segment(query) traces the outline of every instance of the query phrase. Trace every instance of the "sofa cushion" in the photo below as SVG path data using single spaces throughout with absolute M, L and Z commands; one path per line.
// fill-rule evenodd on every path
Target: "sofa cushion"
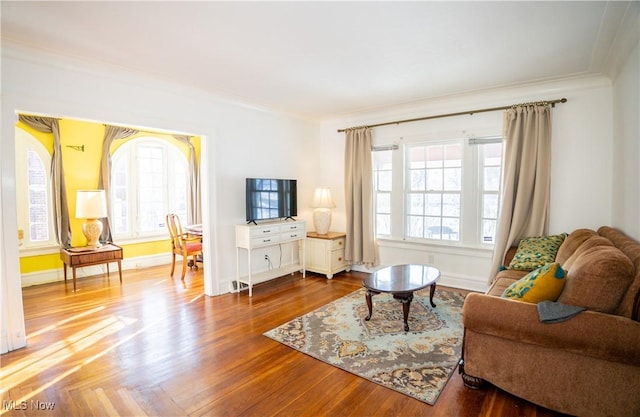
M 576 250 L 586 240 L 594 236 L 598 236 L 597 232 L 593 230 L 589 229 L 577 229 L 569 234 L 560 247 L 557 253 L 555 260 L 560 263 L 567 268 L 566 261 Z
M 508 267 L 509 269 L 522 270 L 527 270 L 531 271 L 547 264 L 555 261 L 556 255 L 561 245 L 567 236 L 567 233 L 556 235 L 523 238 L 518 245 L 517 251 Z
M 634 278 L 634 266 L 629 258 L 618 249 L 612 246 L 596 246 L 588 249 L 580 254 L 567 271 L 566 285 L 557 301 L 566 304 L 581 306 L 593 310 L 607 313 L 611 313 L 615 311 L 627 289 Z
M 613 243 L 608 239 L 601 236 L 595 235 L 583 241 L 583 242 L 580 246 L 576 248 L 572 255 L 564 261 L 563 265 L 566 270 L 569 270 L 577 259 L 579 258 L 581 254 L 592 248 L 600 246 L 607 247 L 614 247 Z
M 514 279 L 503 277 L 498 276 L 487 291 L 486 294 L 497 297 L 501 297 L 505 289 L 518 280 Z M 525 276 L 527 272 L 518 271 L 513 272 L 522 272 Z
M 565 272 L 558 262 L 553 262 L 539 268 L 529 273 L 506 288 L 502 295 L 504 297 L 531 303 L 538 303 L 542 301 L 556 301 L 563 289 L 565 282 Z

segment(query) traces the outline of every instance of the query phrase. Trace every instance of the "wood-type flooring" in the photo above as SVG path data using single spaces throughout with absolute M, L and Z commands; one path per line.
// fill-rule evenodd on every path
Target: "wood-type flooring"
M 477 391 L 465 388 L 457 372 L 453 375 L 434 406 L 426 404 L 358 377 L 289 348 L 262 335 L 266 331 L 360 288 L 365 274 L 357 272 L 339 273 L 331 280 L 310 272 L 304 280 L 300 274 L 290 275 L 256 286 L 251 299 L 246 292 L 210 297 L 203 295 L 203 272 L 189 270 L 184 282 L 169 275 L 170 265 L 124 271 L 122 286 L 113 272 L 110 281 L 103 275 L 78 279 L 78 291 L 73 293 L 71 280 L 23 288 L 23 296 L 28 347 L 1 355 L 0 381 L 3 416 L 279 416 L 354 416 L 532 416 L 547 417 L 560 415 L 517 398 L 493 387 Z

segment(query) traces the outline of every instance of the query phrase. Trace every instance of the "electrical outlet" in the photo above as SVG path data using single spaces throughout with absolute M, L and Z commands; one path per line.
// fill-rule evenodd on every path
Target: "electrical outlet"
M 267 262 L 268 261 L 270 260 L 269 257 L 269 256 L 270 255 L 266 254 L 265 253 L 264 258 Z

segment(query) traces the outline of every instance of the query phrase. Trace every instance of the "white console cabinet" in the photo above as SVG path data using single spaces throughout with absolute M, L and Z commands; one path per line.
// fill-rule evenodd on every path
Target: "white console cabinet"
M 345 247 L 346 233 L 329 232 L 325 235 L 321 235 L 314 232 L 307 233 L 306 254 L 306 270 L 324 274 L 328 279 L 332 279 L 334 274 L 344 270 L 350 271 L 350 266 L 345 259 Z
M 256 225 L 248 224 L 236 225 L 237 285 L 238 290 L 242 289 L 240 283 L 248 285 L 249 296 L 252 296 L 252 288 L 255 284 L 298 271 L 302 271 L 303 279 L 305 275 L 305 243 L 306 231 L 305 220 L 286 220 L 266 223 L 260 223 Z M 281 251 L 289 250 L 291 263 L 257 273 L 253 272 L 255 268 L 252 261 L 252 250 L 280 246 Z M 240 257 L 240 251 L 246 251 L 247 257 L 247 271 L 246 275 L 241 276 Z M 293 261 L 298 253 L 297 262 Z

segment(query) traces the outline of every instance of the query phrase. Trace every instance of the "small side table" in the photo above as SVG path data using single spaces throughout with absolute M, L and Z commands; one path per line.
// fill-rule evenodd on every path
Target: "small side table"
M 337 232 L 328 232 L 325 236 L 314 232 L 307 232 L 306 255 L 306 270 L 315 272 L 325 274 L 328 279 L 332 279 L 334 274 L 344 270 L 349 271 L 351 266 L 345 261 L 345 254 L 346 234 Z
M 122 283 L 122 278 L 121 261 L 123 258 L 123 252 L 121 247 L 113 244 L 105 244 L 97 249 L 75 248 L 61 248 L 60 257 L 63 262 L 64 274 L 64 280 L 67 281 L 67 267 L 71 267 L 73 274 L 73 291 L 76 292 L 76 268 L 102 264 L 107 264 L 107 277 L 109 277 L 109 262 L 117 262 L 119 274 L 120 283 Z

